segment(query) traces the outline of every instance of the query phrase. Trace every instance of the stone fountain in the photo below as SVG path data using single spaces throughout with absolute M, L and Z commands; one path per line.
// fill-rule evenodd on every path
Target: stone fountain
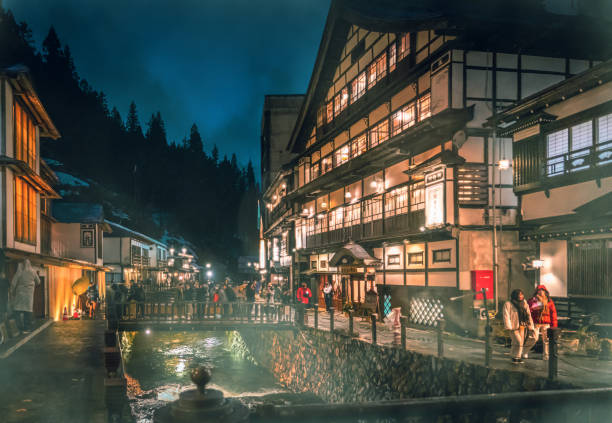
M 178 400 L 157 410 L 154 414 L 154 423 L 229 423 L 248 422 L 250 413 L 249 409 L 236 399 L 226 399 L 219 390 L 205 388 L 211 377 L 210 373 L 205 367 L 199 367 L 191 370 L 191 379 L 197 385 L 197 389 L 189 390 L 181 393 Z

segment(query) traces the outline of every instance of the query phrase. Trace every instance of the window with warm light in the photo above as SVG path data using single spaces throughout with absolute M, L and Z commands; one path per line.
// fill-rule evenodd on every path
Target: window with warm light
M 347 162 L 348 162 L 349 158 L 350 158 L 349 153 L 349 147 L 348 143 L 337 150 L 335 155 L 336 157 L 336 166 L 339 166 Z
M 412 211 L 421 210 L 425 208 L 425 199 L 424 182 L 420 181 L 422 182 L 415 183 L 410 186 L 410 210 Z
M 31 118 L 19 102 L 14 102 L 14 116 L 15 152 L 15 158 L 26 162 L 30 168 L 36 170 L 36 128 Z
M 415 124 L 415 103 L 410 103 L 399 110 L 392 115 L 392 135 L 394 136 L 402 132 Z
M 31 244 L 35 244 L 37 235 L 37 196 L 36 192 L 29 184 L 19 177 L 15 177 L 15 206 L 14 210 L 15 224 L 15 240 Z
M 351 86 L 351 103 L 353 103 L 358 99 L 365 93 L 367 80 L 366 72 L 365 71 L 360 74 L 352 81 Z
M 396 43 L 392 43 L 389 48 L 389 72 L 393 72 L 395 70 L 397 57 L 397 50 Z
M 398 43 L 399 47 L 398 61 L 400 61 L 407 57 L 410 53 L 410 33 L 406 33 L 401 36 Z
M 421 121 L 431 116 L 431 107 L 430 109 L 431 98 L 430 94 L 427 94 L 418 99 L 418 103 L 419 117 L 419 121 Z
M 387 57 L 386 51 L 373 62 L 368 66 L 368 89 L 372 88 L 372 87 L 386 75 Z
M 334 117 L 333 105 L 333 101 L 330 101 L 326 106 L 326 123 L 331 123 Z
M 370 130 L 370 148 L 372 148 L 389 139 L 389 126 L 388 119 L 385 119 Z
M 351 159 L 356 157 L 366 152 L 367 150 L 367 137 L 365 133 L 360 135 L 351 142 Z

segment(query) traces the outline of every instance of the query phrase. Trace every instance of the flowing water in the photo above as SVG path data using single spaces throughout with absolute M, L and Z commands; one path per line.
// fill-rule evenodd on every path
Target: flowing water
M 277 383 L 269 372 L 232 352 L 229 348 L 229 333 L 221 332 L 164 332 L 154 333 L 137 332 L 123 334 L 121 340 L 126 377 L 128 381 L 128 393 L 133 416 L 137 422 L 151 422 L 154 410 L 176 399 L 181 391 L 194 388 L 189 375 L 191 367 L 204 366 L 212 370 L 212 378 L 207 387 L 222 391 L 226 397 L 236 397 L 251 407 L 266 402 L 289 404 L 315 402 L 315 397 L 292 394 Z

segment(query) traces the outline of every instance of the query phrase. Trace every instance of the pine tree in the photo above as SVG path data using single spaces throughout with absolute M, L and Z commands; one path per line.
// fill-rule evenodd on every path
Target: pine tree
M 211 151 L 212 158 L 216 166 L 218 164 L 219 160 L 219 151 L 216 144 L 213 146 L 212 153 Z
M 128 133 L 132 135 L 136 135 L 141 137 L 143 136 L 142 131 L 142 127 L 141 127 L 135 102 L 133 100 L 130 104 L 128 114 L 126 120 L 126 128 Z
M 147 132 L 145 137 L 150 147 L 157 150 L 163 149 L 167 144 L 167 137 L 165 128 L 165 124 L 161 116 L 161 114 L 158 110 L 158 112 L 153 114 L 152 115 L 147 125 L 148 127 Z
M 203 151 L 203 142 L 197 126 L 194 122 L 190 130 L 190 135 L 187 141 L 187 148 L 189 152 L 194 154 L 201 155 Z

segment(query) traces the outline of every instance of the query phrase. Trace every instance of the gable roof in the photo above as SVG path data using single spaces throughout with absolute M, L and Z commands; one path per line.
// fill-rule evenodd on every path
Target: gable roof
M 600 59 L 612 56 L 612 44 L 601 41 L 612 38 L 612 24 L 608 18 L 579 15 L 572 16 L 555 14 L 545 9 L 540 2 L 529 0 L 516 0 L 510 8 L 507 0 L 473 0 L 467 1 L 445 0 L 379 0 L 375 2 L 368 0 L 332 0 L 307 92 L 287 146 L 291 152 L 301 152 L 311 124 L 316 122 L 316 106 L 325 99 L 349 31 L 352 24 L 376 32 L 407 32 L 430 29 L 440 33 L 460 36 L 454 45 L 472 49 L 490 49 L 494 47 L 500 51 L 516 51 L 525 54 L 545 53 L 549 56 Z
M 136 231 L 130 229 L 117 223 L 106 220 L 104 222 L 109 225 L 112 230 L 112 235 L 105 235 L 108 237 L 133 238 L 137 239 L 146 243 L 154 244 L 164 248 L 168 248 L 166 244 Z
M 23 65 L 17 65 L 6 68 L 0 68 L 0 78 L 4 77 L 8 79 L 16 93 L 24 102 L 34 117 L 37 123 L 40 127 L 40 136 L 56 139 L 60 137 L 59 131 L 56 128 L 41 102 L 33 86 L 33 83 L 29 73 L 29 69 Z

